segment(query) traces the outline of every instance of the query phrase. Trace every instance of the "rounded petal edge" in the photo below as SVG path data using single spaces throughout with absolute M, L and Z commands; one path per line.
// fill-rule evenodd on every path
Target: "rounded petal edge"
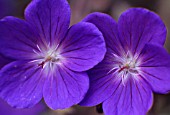
M 81 22 L 79 23 L 74 25 L 70 28 L 66 37 L 59 47 L 60 50 L 60 54 L 63 58 L 62 63 L 69 68 L 74 71 L 79 71 L 79 72 L 88 70 L 92 68 L 100 62 L 102 61 L 105 55 L 106 51 L 105 42 L 102 34 L 95 25 L 85 22 Z

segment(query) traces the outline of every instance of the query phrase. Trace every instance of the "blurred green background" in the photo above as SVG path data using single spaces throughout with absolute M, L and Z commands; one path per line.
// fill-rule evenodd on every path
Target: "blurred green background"
M 80 21 L 88 14 L 96 11 L 103 12 L 109 14 L 115 19 L 117 20 L 121 13 L 127 9 L 127 8 L 134 7 L 143 7 L 151 10 L 159 14 L 160 16 L 163 20 L 166 25 L 168 30 L 169 30 L 170 26 L 170 0 L 68 0 L 71 6 L 72 14 L 71 21 L 71 25 L 72 25 Z M 23 18 L 24 12 L 25 7 L 28 5 L 31 0 L 0 0 L 0 12 L 1 10 L 3 16 L 8 15 L 16 16 L 22 18 Z M 169 94 L 165 95 L 161 95 L 155 94 L 154 97 L 154 101 L 153 106 L 148 114 L 149 115 L 170 115 L 170 96 Z M 49 109 L 45 110 L 47 111 L 41 114 L 43 115 L 103 115 L 96 112 L 96 108 L 94 107 L 89 108 L 77 106 L 64 110 L 61 110 L 53 111 Z M 170 36 L 168 31 L 168 33 L 167 40 L 165 46 L 170 53 Z M 6 5 L 1 6 L 2 3 Z

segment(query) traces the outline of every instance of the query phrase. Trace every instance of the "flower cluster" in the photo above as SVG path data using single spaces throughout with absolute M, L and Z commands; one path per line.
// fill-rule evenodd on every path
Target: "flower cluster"
M 103 109 L 106 115 L 145 115 L 147 111 L 151 108 L 153 101 L 153 92 L 164 94 L 169 92 L 170 86 L 170 56 L 164 48 L 163 46 L 166 38 L 166 28 L 159 16 L 154 13 L 142 8 L 131 8 L 124 12 L 119 18 L 118 23 L 109 16 L 105 14 L 99 13 L 93 13 L 86 17 L 83 21 L 92 23 L 96 25 L 100 30 L 102 32 L 106 42 L 107 52 L 103 61 L 96 66 L 88 72 L 90 79 L 90 83 L 91 85 L 85 98 L 80 104 L 84 106 L 91 106 L 103 103 Z
M 2 55 L 11 59 L 9 63 L 4 66 L 0 71 L 0 97 L 13 107 L 18 108 L 29 108 L 34 106 L 42 100 L 43 97 L 46 104 L 52 109 L 64 109 L 76 104 L 84 106 L 94 106 L 102 103 L 104 113 L 107 115 L 145 115 L 152 105 L 153 101 L 153 92 L 164 94 L 169 92 L 170 88 L 170 56 L 163 46 L 165 42 L 167 30 L 164 24 L 158 15 L 148 10 L 141 8 L 133 8 L 129 9 L 122 14 L 117 22 L 108 15 L 101 13 L 93 13 L 89 15 L 82 21 L 70 27 L 69 28 L 70 18 L 70 8 L 68 2 L 65 0 L 33 0 L 25 10 L 25 19 L 21 19 L 13 17 L 6 17 L 0 20 L 0 52 Z

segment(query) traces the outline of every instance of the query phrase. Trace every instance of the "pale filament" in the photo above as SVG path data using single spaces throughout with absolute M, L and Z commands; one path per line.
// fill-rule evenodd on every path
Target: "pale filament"
M 54 47 L 55 46 L 51 47 L 49 45 L 47 50 L 42 50 L 41 47 L 37 44 L 38 51 L 37 51 L 33 49 L 33 51 L 36 55 L 37 57 L 38 58 L 29 62 L 32 63 L 34 62 L 38 64 L 38 66 L 44 68 L 48 63 L 50 66 L 50 67 L 55 64 L 57 64 L 61 57 L 59 54 L 58 48 L 59 46 L 59 44 Z
M 124 85 L 125 85 L 126 80 L 130 77 L 135 78 L 133 79 L 138 79 L 138 75 L 140 74 L 140 70 L 139 65 L 140 65 L 140 61 L 138 60 L 137 59 L 138 56 L 137 55 L 133 56 L 129 51 L 124 55 L 122 55 L 120 56 L 116 54 L 112 53 L 113 57 L 113 61 L 116 62 L 118 62 L 112 66 L 114 67 L 107 73 L 110 73 L 114 71 L 114 73 L 116 72 L 119 78 L 121 78 L 123 86 Z

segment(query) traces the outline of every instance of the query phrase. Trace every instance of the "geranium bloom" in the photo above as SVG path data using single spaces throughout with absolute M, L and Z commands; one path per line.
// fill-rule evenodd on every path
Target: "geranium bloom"
M 166 30 L 165 26 L 159 16 L 154 13 L 142 8 L 133 8 L 124 12 L 120 17 L 117 24 L 110 16 L 100 13 L 95 13 L 91 14 L 84 19 L 84 21 L 92 23 L 96 25 L 103 34 L 106 42 L 107 52 L 104 60 L 91 70 L 89 71 L 90 81 L 91 86 L 84 100 L 79 104 L 86 106 L 93 106 L 103 102 L 103 110 L 106 115 L 145 115 L 152 105 L 153 99 L 153 92 L 160 93 L 167 93 L 170 89 L 170 57 L 166 50 L 165 50 L 163 46 L 166 38 Z
M 83 98 L 89 87 L 89 79 L 85 71 L 91 68 L 95 65 L 99 63 L 103 58 L 106 50 L 105 46 L 104 39 L 101 32 L 92 23 L 81 22 L 69 28 L 70 16 L 70 8 L 66 0 L 33 0 L 30 5 L 26 8 L 25 15 L 25 20 L 20 19 L 13 17 L 6 17 L 0 21 L 0 52 L 6 56 L 17 60 L 3 67 L 0 73 L 0 97 L 4 99 L 9 104 L 14 107 L 19 108 L 28 108 L 33 106 L 37 103 L 43 98 L 49 107 L 53 109 L 62 109 L 67 108 L 71 106 L 80 102 Z

